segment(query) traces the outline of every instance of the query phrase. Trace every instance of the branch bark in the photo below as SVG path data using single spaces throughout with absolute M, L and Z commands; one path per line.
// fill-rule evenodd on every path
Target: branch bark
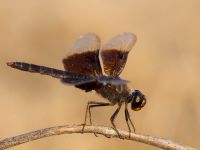
M 65 125 L 63 126 L 59 126 L 41 129 L 23 134 L 11 137 L 0 139 L 0 150 L 2 150 L 19 145 L 28 142 L 42 138 L 56 135 L 65 134 L 78 133 L 82 133 L 82 129 L 83 125 Z M 187 146 L 182 145 L 167 139 L 160 138 L 146 135 L 131 133 L 131 137 L 129 139 L 129 133 L 126 131 L 120 130 L 118 129 L 119 132 L 124 139 L 129 140 L 136 141 L 147 144 L 164 149 L 175 150 L 197 150 L 197 149 Z M 118 138 L 118 136 L 115 131 L 111 127 L 97 126 L 85 126 L 84 132 L 83 133 L 94 133 L 103 135 L 110 138 L 113 137 Z

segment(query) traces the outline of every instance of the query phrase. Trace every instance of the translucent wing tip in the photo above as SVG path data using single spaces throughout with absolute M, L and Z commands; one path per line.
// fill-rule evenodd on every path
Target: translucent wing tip
M 95 51 L 100 49 L 100 42 L 101 42 L 99 37 L 94 33 L 88 33 L 80 36 L 79 37 L 71 47 L 70 47 L 66 56 L 68 56 L 72 55 L 76 53 L 80 53 L 90 51 Z
M 91 42 L 89 43 L 93 42 L 96 43 L 97 41 L 100 42 L 100 38 L 94 33 L 86 33 L 88 34 L 81 35 L 77 41 L 81 41 L 80 40 L 84 42 Z
M 136 35 L 134 33 L 130 32 L 124 32 L 118 35 L 131 38 L 135 39 L 133 38 L 136 38 Z
M 132 47 L 134 45 L 137 39 L 136 35 L 133 33 L 129 32 L 126 32 L 119 34 L 118 37 L 121 38 L 122 41 L 127 41 L 127 44 L 130 44 Z
M 130 51 L 134 45 L 137 39 L 135 34 L 130 32 L 124 32 L 115 36 L 109 41 L 101 47 L 101 50 L 105 50 L 114 49 L 122 51 Z

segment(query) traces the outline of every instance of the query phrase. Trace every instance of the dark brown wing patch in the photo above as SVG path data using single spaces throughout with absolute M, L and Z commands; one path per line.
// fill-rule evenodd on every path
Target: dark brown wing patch
M 109 75 L 116 76 L 118 76 L 122 71 L 126 63 L 128 55 L 128 52 L 124 51 L 114 50 L 115 49 L 111 50 L 107 50 L 101 53 L 101 56 L 103 60 L 104 66 L 104 72 Z
M 119 75 L 123 70 L 126 63 L 129 51 L 131 50 L 134 45 L 136 41 L 136 36 L 132 33 L 126 32 L 113 37 L 112 39 L 102 46 L 100 51 L 103 63 L 104 71 L 107 75 L 112 76 L 119 76 Z
M 64 67 L 66 71 L 83 74 L 96 76 L 102 74 L 102 72 L 99 59 L 100 40 L 100 39 L 97 35 L 93 34 L 87 34 L 82 36 L 81 36 L 69 50 L 68 54 L 67 55 L 63 60 Z
M 63 62 L 65 70 L 76 73 L 78 73 L 90 75 L 96 76 L 97 75 L 102 74 L 101 68 L 98 56 L 99 55 L 99 51 L 97 49 L 96 51 L 92 51 L 84 52 L 79 54 L 75 54 L 67 57 L 68 58 L 63 59 Z

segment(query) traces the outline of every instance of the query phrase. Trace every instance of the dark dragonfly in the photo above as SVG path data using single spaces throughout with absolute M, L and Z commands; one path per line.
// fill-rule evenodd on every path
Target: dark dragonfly
M 146 99 L 144 95 L 138 90 L 132 91 L 128 88 L 127 84 L 128 80 L 122 80 L 119 76 L 123 69 L 126 63 L 129 51 L 131 50 L 134 45 L 136 41 L 136 36 L 132 33 L 125 32 L 114 37 L 104 45 L 100 46 L 100 39 L 97 35 L 93 34 L 88 34 L 81 36 L 69 50 L 66 57 L 63 59 L 63 63 L 65 71 L 38 65 L 21 62 L 8 62 L 7 65 L 13 68 L 34 73 L 38 73 L 51 76 L 60 79 L 64 83 L 72 85 L 86 92 L 95 91 L 100 95 L 110 101 L 106 103 L 104 102 L 89 101 L 87 105 L 83 130 L 87 120 L 87 115 L 89 111 L 89 115 L 90 125 L 92 125 L 91 112 L 91 108 L 103 106 L 112 106 L 116 104 L 119 106 L 110 118 L 113 127 L 116 132 L 120 137 L 120 135 L 114 123 L 114 121 L 123 103 L 125 103 L 125 118 L 130 134 L 131 130 L 129 123 L 130 121 L 135 133 L 135 128 L 129 114 L 127 107 L 128 103 L 131 103 L 131 109 L 137 111 L 141 109 L 146 103 Z M 102 68 L 100 61 L 102 61 Z

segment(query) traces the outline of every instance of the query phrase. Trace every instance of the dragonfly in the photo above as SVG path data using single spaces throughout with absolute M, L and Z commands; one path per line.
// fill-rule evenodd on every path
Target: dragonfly
M 124 32 L 113 37 L 106 43 L 102 45 L 99 37 L 95 33 L 90 33 L 80 36 L 75 42 L 69 49 L 67 54 L 62 61 L 64 66 L 64 70 L 61 70 L 44 66 L 38 65 L 22 62 L 7 62 L 7 65 L 13 68 L 33 73 L 38 73 L 60 79 L 64 84 L 71 85 L 86 92 L 96 91 L 97 94 L 108 100 L 108 102 L 104 102 L 90 101 L 87 104 L 84 123 L 83 124 L 83 132 L 85 126 L 87 122 L 88 115 L 89 113 L 89 122 L 92 126 L 91 108 L 110 106 L 117 105 L 117 108 L 113 114 L 110 119 L 113 128 L 120 138 L 121 136 L 115 125 L 115 119 L 119 112 L 121 108 L 122 104 L 125 104 L 125 109 L 124 111 L 126 123 L 129 131 L 129 137 L 131 132 L 131 125 L 135 133 L 135 127 L 131 119 L 128 109 L 128 104 L 131 103 L 131 110 L 138 111 L 145 106 L 146 102 L 146 97 L 141 91 L 137 90 L 131 90 L 127 85 L 129 81 L 123 79 L 119 77 L 125 66 L 129 53 L 133 47 L 137 39 L 135 34 L 128 32 Z

